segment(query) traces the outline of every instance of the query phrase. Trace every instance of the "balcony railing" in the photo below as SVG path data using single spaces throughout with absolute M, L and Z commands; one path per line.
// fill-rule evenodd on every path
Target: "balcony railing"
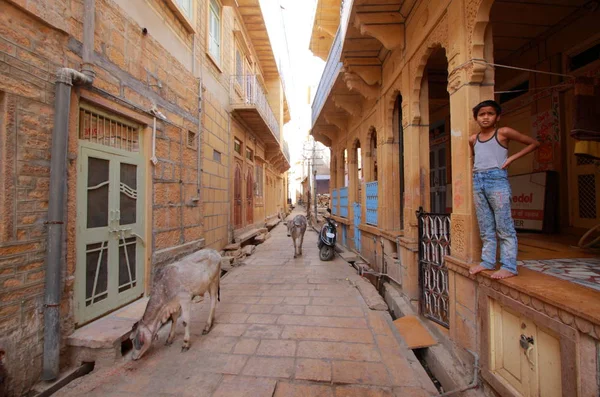
M 278 120 L 268 102 L 263 89 L 256 75 L 232 75 L 230 81 L 231 105 L 245 107 L 255 107 L 258 111 L 263 119 L 269 127 L 277 141 L 280 142 L 280 129 Z
M 312 125 L 314 125 L 321 111 L 342 67 L 342 63 L 340 61 L 342 46 L 342 38 L 339 27 L 329 53 L 325 67 L 318 86 L 312 106 Z

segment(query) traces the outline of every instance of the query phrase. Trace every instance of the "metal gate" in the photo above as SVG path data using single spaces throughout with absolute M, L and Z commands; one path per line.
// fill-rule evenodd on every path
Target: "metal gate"
M 361 232 L 359 228 L 359 226 L 361 223 L 361 207 L 360 203 L 354 203 L 353 205 L 354 217 L 354 242 L 355 248 L 359 253 L 361 250 Z
M 422 207 L 417 212 L 419 230 L 419 281 L 421 294 L 420 305 L 422 315 L 449 329 L 449 293 L 448 272 L 445 262 L 445 256 L 450 254 L 450 214 L 425 213 Z

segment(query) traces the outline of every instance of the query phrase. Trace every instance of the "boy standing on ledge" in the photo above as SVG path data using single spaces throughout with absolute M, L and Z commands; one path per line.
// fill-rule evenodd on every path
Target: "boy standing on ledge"
M 511 128 L 505 127 L 498 128 L 497 123 L 500 119 L 501 109 L 500 105 L 491 99 L 480 103 L 473 108 L 473 115 L 480 128 L 480 133 L 471 136 L 469 140 L 474 157 L 473 180 L 474 202 L 483 246 L 480 264 L 471 268 L 469 272 L 473 275 L 486 270 L 494 270 L 496 266 L 497 235 L 500 241 L 500 258 L 501 268 L 490 276 L 495 279 L 503 279 L 517 275 L 517 239 L 511 212 L 511 189 L 508 179 L 508 167 L 516 160 L 536 150 L 539 146 L 538 141 Z M 508 143 L 513 140 L 528 146 L 508 158 Z

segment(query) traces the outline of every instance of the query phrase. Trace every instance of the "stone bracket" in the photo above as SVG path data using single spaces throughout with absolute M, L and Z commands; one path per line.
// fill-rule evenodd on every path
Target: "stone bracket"
M 326 113 L 324 116 L 326 121 L 330 124 L 332 124 L 338 128 L 339 130 L 344 131 L 348 129 L 348 119 L 341 116 Z
M 366 23 L 363 16 L 362 18 L 358 13 L 355 20 L 355 27 L 359 30 L 361 34 L 370 36 L 376 39 L 387 49 L 391 51 L 399 47 L 404 48 L 405 32 L 405 26 L 403 22 L 399 23 Z
M 332 99 L 336 107 L 337 107 L 345 111 L 349 114 L 353 116 L 359 116 L 362 111 L 362 106 L 360 102 L 347 95 L 333 95 Z
M 361 77 L 356 74 L 350 72 L 346 72 L 343 77 L 346 84 L 349 90 L 357 92 L 363 96 L 364 98 L 368 98 L 372 99 L 377 98 L 379 91 L 379 85 L 370 85 L 365 82 Z
M 367 84 L 372 85 L 377 85 L 381 84 L 382 76 L 382 69 L 380 65 L 357 65 L 347 66 L 345 65 L 346 70 L 349 72 L 354 73 L 361 77 Z

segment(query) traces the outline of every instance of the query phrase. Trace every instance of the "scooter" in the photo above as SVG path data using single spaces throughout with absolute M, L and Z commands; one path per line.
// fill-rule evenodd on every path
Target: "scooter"
M 337 233 L 337 225 L 331 217 L 325 217 L 326 222 L 323 226 L 319 234 L 318 244 L 319 252 L 319 256 L 320 260 L 325 261 L 332 260 L 335 254 L 335 248 Z M 330 208 L 327 208 L 327 212 L 331 214 Z

